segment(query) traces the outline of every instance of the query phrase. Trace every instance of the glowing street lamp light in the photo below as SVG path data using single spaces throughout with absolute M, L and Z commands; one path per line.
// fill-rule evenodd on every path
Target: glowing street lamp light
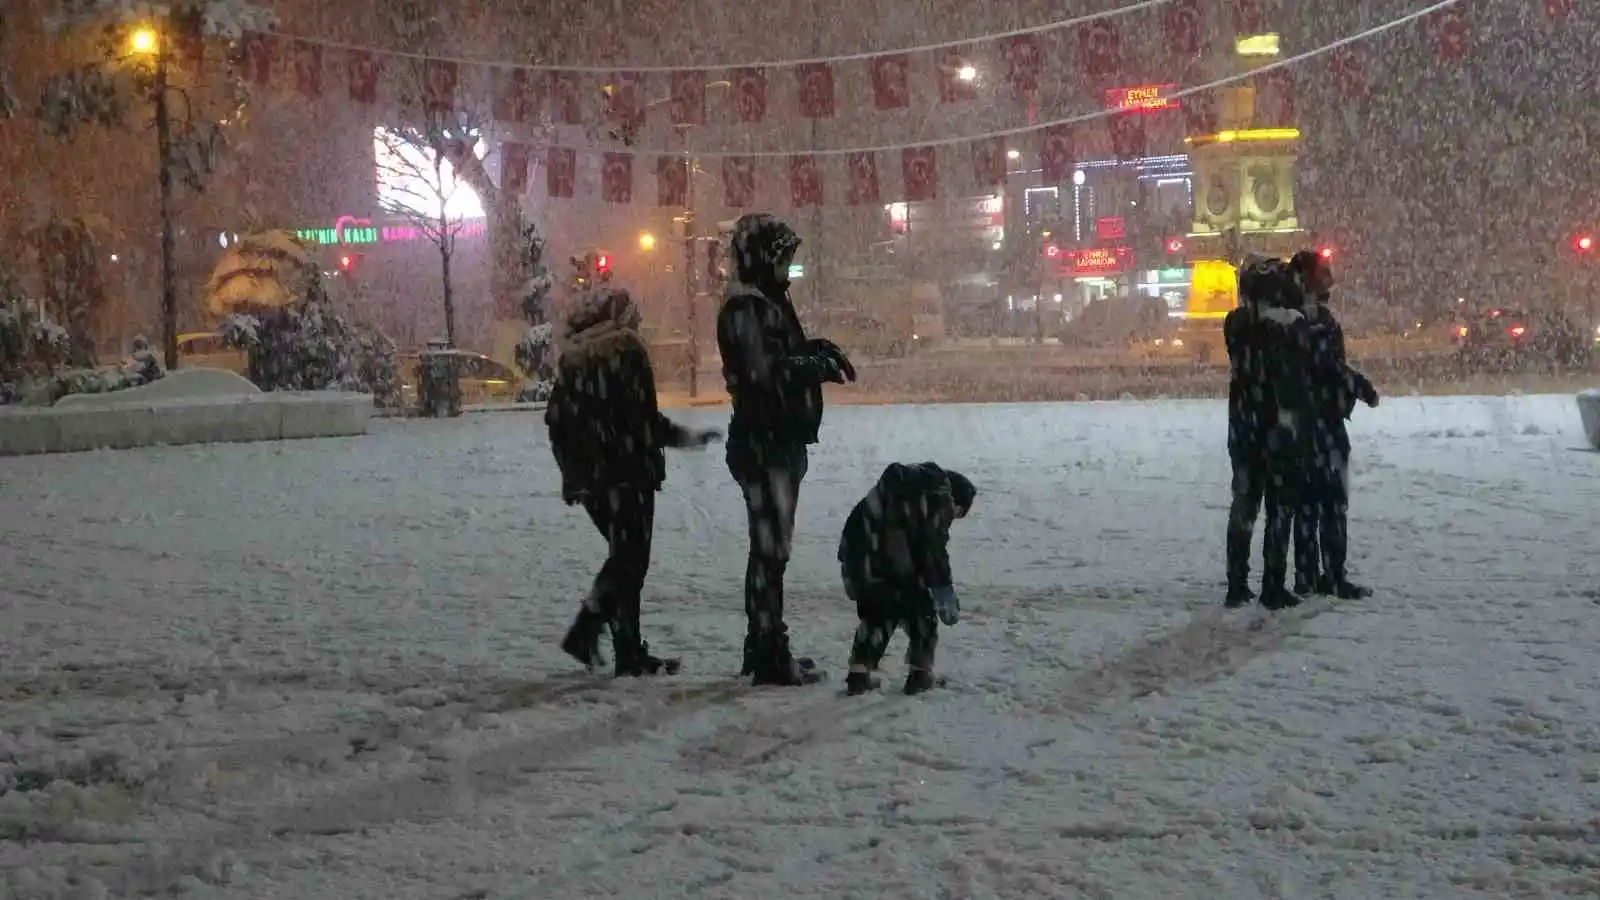
M 140 26 L 131 33 L 129 39 L 129 50 L 136 55 L 150 55 L 156 53 L 159 46 L 159 36 L 155 29 L 148 26 Z
M 958 79 L 964 82 L 971 82 L 975 80 L 977 75 L 977 71 L 975 67 L 970 65 L 963 65 L 956 72 Z
M 646 252 L 650 252 L 654 250 L 657 242 L 656 236 L 652 233 L 648 232 L 642 232 L 639 237 L 639 246 L 642 251 Z

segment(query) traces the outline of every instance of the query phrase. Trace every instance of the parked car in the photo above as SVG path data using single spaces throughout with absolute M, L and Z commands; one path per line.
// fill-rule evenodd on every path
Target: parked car
M 227 346 L 221 334 L 209 332 L 182 334 L 177 337 L 178 369 L 206 368 L 223 369 L 247 378 L 249 373 L 247 351 Z
M 1474 368 L 1517 368 L 1534 365 L 1556 368 L 1585 368 L 1590 365 L 1594 349 L 1593 337 L 1558 311 L 1531 311 L 1511 308 L 1493 308 L 1457 326 L 1456 333 L 1462 361 Z
M 462 367 L 459 380 L 463 406 L 491 403 L 510 403 L 515 401 L 521 381 L 520 376 L 509 367 L 479 353 L 463 351 L 458 354 Z M 411 353 L 400 356 L 396 362 L 401 384 L 402 397 L 406 406 L 414 406 L 418 402 L 419 354 Z

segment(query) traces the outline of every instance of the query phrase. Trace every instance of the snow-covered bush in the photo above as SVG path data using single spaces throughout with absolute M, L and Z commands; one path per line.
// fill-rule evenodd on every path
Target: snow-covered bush
M 519 266 L 523 279 L 520 289 L 520 309 L 527 328 L 514 350 L 514 363 L 524 378 L 517 398 L 519 402 L 541 402 L 547 400 L 553 388 L 556 357 L 553 328 L 549 323 L 549 301 L 557 281 L 545 262 L 547 244 L 533 223 L 525 223 L 519 231 Z
M 401 401 L 395 361 L 395 344 L 378 330 L 352 325 L 320 292 L 294 306 L 254 314 L 237 314 L 226 319 L 220 331 L 226 344 L 247 352 L 249 379 L 263 390 L 351 390 L 372 394 L 378 408 L 397 408 Z
M 523 375 L 523 381 L 517 398 L 519 402 L 542 402 L 548 400 L 554 384 L 557 351 L 555 346 L 553 325 L 547 323 L 529 326 L 514 350 L 514 362 Z
M 25 385 L 29 382 L 50 377 L 68 358 L 71 352 L 71 341 L 67 330 L 52 320 L 37 301 L 23 295 L 15 280 L 0 272 L 0 403 L 16 403 L 26 392 Z

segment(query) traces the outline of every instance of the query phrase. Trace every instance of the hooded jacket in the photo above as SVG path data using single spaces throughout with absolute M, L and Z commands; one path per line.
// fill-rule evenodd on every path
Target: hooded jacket
M 657 491 L 666 477 L 663 447 L 690 445 L 695 436 L 660 413 L 647 345 L 638 330 L 639 311 L 626 292 L 609 286 L 596 289 L 564 324 L 558 339 L 561 352 L 545 417 L 554 456 L 562 474 L 563 499 L 571 505 L 588 496 L 623 484 Z
M 846 577 L 861 583 L 886 582 L 932 590 L 952 586 L 952 574 L 947 548 L 951 523 L 976 499 L 973 483 L 957 472 L 945 470 L 931 461 L 918 464 L 889 464 L 872 490 L 852 509 L 841 536 L 838 552 Z
M 769 296 L 750 284 L 734 283 L 718 315 L 717 333 L 725 383 L 734 407 L 728 435 L 729 443 L 761 446 L 817 443 L 822 418 L 824 362 L 814 354 L 794 307 L 786 295 Z

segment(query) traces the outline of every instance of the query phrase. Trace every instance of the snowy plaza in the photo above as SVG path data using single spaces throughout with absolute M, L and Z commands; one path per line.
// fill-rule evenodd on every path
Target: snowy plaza
M 1595 553 L 1600 455 L 1586 451 L 1571 396 L 1394 398 L 1354 418 L 1353 573 L 1377 593 L 1363 602 L 1316 600 L 1289 612 L 1223 611 L 1222 537 L 1228 497 L 1224 407 L 1217 401 L 832 409 L 803 489 L 788 601 L 795 646 L 834 673 L 826 685 L 752 690 L 737 680 L 745 542 L 742 504 L 717 449 L 671 455 L 645 602 L 645 637 L 686 664 L 679 677 L 624 681 L 579 673 L 555 646 L 604 551 L 581 512 L 564 507 L 541 423 L 530 413 L 376 424 L 368 437 L 0 459 L 0 622 L 0 894 L 20 898 L 123 896 L 146 892 L 234 898 L 807 897 L 1395 897 L 1571 897 L 1600 895 L 1600 554 Z M 903 636 L 892 646 L 883 693 L 847 699 L 840 686 L 854 613 L 839 587 L 834 551 L 843 518 L 887 462 L 928 458 L 970 474 L 980 498 L 950 543 L 966 618 L 941 636 L 944 689 L 912 699 L 897 693 Z M 720 428 L 727 412 L 700 409 L 684 420 Z

